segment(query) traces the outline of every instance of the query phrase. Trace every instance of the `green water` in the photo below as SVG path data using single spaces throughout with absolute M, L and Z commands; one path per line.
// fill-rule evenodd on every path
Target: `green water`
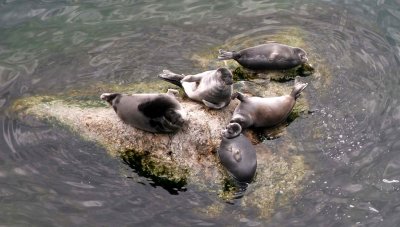
M 400 224 L 399 208 L 400 170 L 400 132 L 400 81 L 398 71 L 400 59 L 400 2 L 387 0 L 369 1 L 187 1 L 72 0 L 68 1 L 50 0 L 1 0 L 0 5 L 0 115 L 2 130 L 0 140 L 0 226 L 190 226 L 195 225 L 280 226 L 396 226 Z M 127 84 L 155 80 L 158 73 L 166 68 L 187 74 L 205 70 L 193 56 L 230 42 L 256 40 L 294 27 L 301 29 L 307 43 L 312 44 L 307 51 L 318 55 L 331 73 L 328 82 L 312 76 L 305 79 L 310 83 L 306 94 L 314 113 L 294 121 L 288 129 L 295 144 L 293 155 L 303 155 L 314 173 L 304 182 L 305 190 L 287 206 L 279 208 L 268 218 L 262 218 L 248 211 L 238 203 L 230 204 L 221 211 L 215 204 L 226 204 L 214 195 L 191 187 L 173 194 L 136 172 L 119 159 L 111 158 L 103 148 L 81 140 L 67 130 L 32 120 L 31 124 L 21 122 L 6 110 L 19 97 L 41 94 L 62 94 L 73 88 L 82 89 L 97 83 Z M 266 142 L 279 153 L 279 139 Z M 212 214 L 204 215 L 207 208 Z

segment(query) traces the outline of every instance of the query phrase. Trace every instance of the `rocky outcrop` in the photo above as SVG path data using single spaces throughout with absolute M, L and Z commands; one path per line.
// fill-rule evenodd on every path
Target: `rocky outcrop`
M 16 101 L 11 109 L 21 120 L 35 118 L 52 123 L 64 125 L 85 139 L 99 143 L 113 156 L 119 156 L 128 164 L 160 185 L 178 190 L 188 185 L 212 192 L 225 200 L 231 200 L 235 192 L 224 169 L 219 163 L 216 153 L 221 139 L 221 130 L 227 125 L 238 102 L 237 100 L 232 101 L 229 106 L 220 110 L 211 110 L 204 106 L 189 100 L 181 94 L 180 101 L 187 114 L 187 121 L 182 129 L 174 134 L 154 134 L 135 129 L 120 121 L 112 108 L 98 97 L 102 92 L 141 93 L 164 93 L 168 88 L 177 88 L 162 81 L 119 86 L 110 84 L 93 86 L 84 90 L 77 90 L 61 95 L 27 97 Z M 302 156 L 291 153 L 294 148 L 290 135 L 286 133 L 286 126 L 297 117 L 308 113 L 307 88 L 298 100 L 287 121 L 275 128 L 255 132 L 249 129 L 245 133 L 255 145 L 258 165 L 256 175 L 240 202 L 247 210 L 256 211 L 263 216 L 269 216 L 275 207 L 284 205 L 297 196 L 302 189 L 301 182 L 309 171 Z M 312 74 L 313 86 L 320 87 L 329 85 L 329 74 L 322 61 L 302 39 L 301 31 L 295 29 L 273 36 L 269 39 L 305 49 L 314 66 L 307 64 L 288 71 L 274 72 L 249 72 L 239 67 L 232 61 L 215 61 L 219 48 L 239 49 L 261 43 L 266 37 L 259 37 L 249 42 L 242 39 L 228 40 L 226 45 L 193 55 L 192 59 L 205 70 L 221 66 L 227 67 L 234 71 L 237 81 L 234 85 L 234 90 L 256 96 L 276 96 L 290 93 L 293 83 L 289 81 L 299 74 L 306 76 Z M 217 215 L 223 210 L 226 203 L 217 202 L 209 207 L 199 209 L 199 212 L 209 215 Z M 279 141 L 266 139 L 273 139 L 280 136 Z
M 221 110 L 213 110 L 185 98 L 179 98 L 181 103 L 187 114 L 187 121 L 181 130 L 174 134 L 156 134 L 142 131 L 125 124 L 118 118 L 113 109 L 94 95 L 85 96 L 77 95 L 83 93 L 74 91 L 65 96 L 37 96 L 24 98 L 15 102 L 12 109 L 22 120 L 29 119 L 33 116 L 38 119 L 57 124 L 62 124 L 85 139 L 99 143 L 108 150 L 111 155 L 121 157 L 127 163 L 134 166 L 160 184 L 178 189 L 187 185 L 195 185 L 206 190 L 217 191 L 222 198 L 230 198 L 231 189 L 226 187 L 227 176 L 223 168 L 219 163 L 216 153 L 221 139 L 221 131 L 227 124 L 238 101 L 234 99 L 230 105 Z M 261 194 L 273 194 L 283 189 L 275 187 L 276 183 L 288 178 L 293 186 L 287 195 L 296 194 L 298 187 L 294 186 L 300 182 L 306 170 L 306 166 L 300 157 L 281 157 L 273 154 L 264 144 L 256 145 L 259 165 L 253 185 L 255 191 L 253 195 L 261 198 L 243 199 L 244 203 L 265 207 L 274 207 L 274 200 L 267 202 Z M 246 134 L 251 138 L 254 144 L 260 143 L 260 136 L 249 130 Z M 307 106 L 305 99 L 301 99 L 294 113 L 298 114 Z M 251 204 L 255 201 L 261 201 L 261 205 Z M 157 89 L 158 85 L 146 85 Z M 290 91 L 290 87 L 281 89 Z M 284 188 L 291 188 L 287 184 Z M 259 189 L 264 192 L 258 194 Z M 276 178 L 278 173 L 281 179 Z

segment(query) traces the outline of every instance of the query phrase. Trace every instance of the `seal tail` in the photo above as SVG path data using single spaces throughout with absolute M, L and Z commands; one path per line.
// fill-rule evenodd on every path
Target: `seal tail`
M 304 83 L 299 81 L 299 76 L 296 76 L 295 81 L 294 87 L 291 93 L 292 94 L 290 95 L 296 99 L 300 96 L 301 92 L 307 87 L 308 83 Z
M 233 51 L 231 52 L 222 50 L 221 48 L 219 51 L 218 61 L 219 60 L 225 60 L 234 59 L 235 57 L 235 52 Z
M 180 87 L 182 87 L 181 81 L 184 77 L 184 75 L 177 74 L 172 72 L 168 70 L 162 70 L 164 71 L 160 74 L 159 75 L 160 78 L 164 80 Z

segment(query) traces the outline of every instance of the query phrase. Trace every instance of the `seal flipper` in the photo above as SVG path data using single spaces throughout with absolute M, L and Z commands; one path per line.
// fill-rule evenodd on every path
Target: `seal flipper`
M 218 60 L 223 60 L 236 59 L 238 58 L 238 54 L 234 51 L 225 51 L 221 49 L 220 48 L 219 53 Z
M 236 98 L 242 102 L 245 102 L 247 99 L 247 97 L 241 93 L 240 92 L 236 92 L 231 96 L 231 100 L 237 99 Z
M 157 76 L 161 77 L 160 78 L 164 80 L 180 87 L 182 87 L 181 80 L 186 76 L 174 73 L 169 70 L 163 70 L 163 72 Z
M 215 109 L 220 109 L 226 106 L 226 103 L 216 104 L 209 102 L 203 99 L 202 101 L 207 107 Z
M 175 89 L 168 89 L 166 94 L 171 96 L 172 97 L 176 98 L 179 94 L 179 91 Z
M 198 86 L 198 83 L 201 81 L 202 77 L 203 79 L 202 74 L 198 74 L 194 75 L 187 75 L 183 78 L 181 82 L 196 82 Z
M 290 95 L 296 99 L 299 97 L 301 92 L 307 87 L 308 83 L 304 83 L 299 81 L 300 76 L 296 76 L 295 80 L 294 87 Z

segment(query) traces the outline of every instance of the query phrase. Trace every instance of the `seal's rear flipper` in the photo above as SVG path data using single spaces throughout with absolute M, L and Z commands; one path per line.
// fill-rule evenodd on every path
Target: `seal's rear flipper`
M 108 103 L 112 105 L 112 101 L 118 96 L 120 96 L 120 94 L 118 93 L 105 93 L 101 94 L 100 98 L 103 100 L 107 101 Z
M 307 87 L 308 83 L 304 83 L 299 81 L 300 76 L 296 76 L 295 81 L 294 87 L 291 93 L 291 96 L 295 98 L 296 100 L 299 97 L 301 92 Z
M 168 70 L 162 70 L 164 71 L 160 74 L 159 75 L 160 78 L 171 83 L 180 87 L 182 87 L 181 81 L 184 77 L 184 75 L 177 74 L 172 72 Z
M 203 99 L 202 102 L 208 107 L 214 109 L 220 109 L 226 106 L 226 103 L 216 104 L 209 102 Z
M 225 60 L 234 59 L 235 57 L 235 52 L 233 51 L 231 52 L 222 50 L 221 48 L 219 51 L 218 61 L 219 60 Z
M 176 98 L 179 94 L 179 91 L 175 89 L 168 89 L 166 94 Z

